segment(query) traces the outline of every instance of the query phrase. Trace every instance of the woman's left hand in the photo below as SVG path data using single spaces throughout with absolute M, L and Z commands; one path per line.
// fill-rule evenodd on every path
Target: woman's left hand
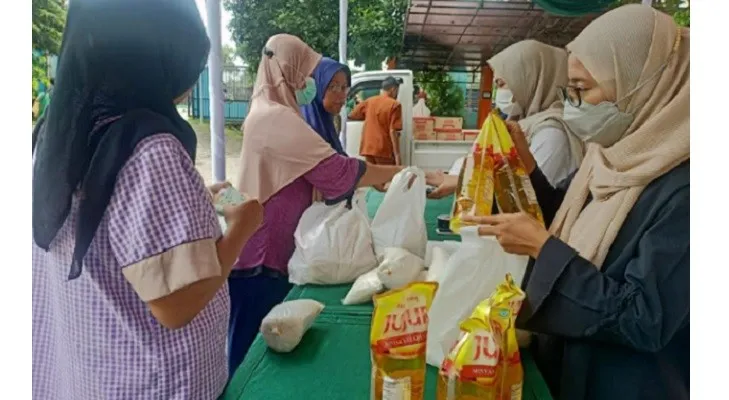
M 479 224 L 479 235 L 484 236 L 492 236 L 496 238 L 504 250 L 508 253 L 520 255 L 527 255 L 536 259 L 544 245 L 550 237 L 549 233 L 539 222 L 529 215 L 525 213 L 516 213 L 512 214 L 501 214 L 489 216 L 477 217 L 464 217 L 464 222 L 469 222 Z
M 225 181 L 208 186 L 209 191 L 213 197 L 219 192 L 223 189 L 232 186 L 230 182 Z

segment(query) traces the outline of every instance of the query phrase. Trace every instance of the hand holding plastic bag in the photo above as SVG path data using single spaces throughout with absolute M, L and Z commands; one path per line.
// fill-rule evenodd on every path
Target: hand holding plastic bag
M 260 331 L 265 341 L 270 348 L 278 352 L 290 352 L 299 344 L 304 334 L 311 326 L 316 318 L 324 308 L 323 303 L 308 299 L 299 299 L 281 303 L 274 307 L 263 320 L 260 329 Z

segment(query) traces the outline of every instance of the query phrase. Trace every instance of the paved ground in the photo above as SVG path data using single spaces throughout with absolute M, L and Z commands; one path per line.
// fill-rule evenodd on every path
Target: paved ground
M 205 180 L 206 184 L 212 184 L 212 166 L 210 132 L 209 121 L 188 120 L 196 132 L 198 137 L 198 144 L 196 160 L 196 167 Z M 240 131 L 229 128 L 226 128 L 226 180 L 230 181 L 234 183 L 238 172 L 239 158 L 242 137 Z M 183 118 L 188 119 L 188 113 L 187 106 L 183 104 L 178 106 L 178 110 Z
M 210 148 L 210 133 L 208 123 L 202 124 L 193 121 L 192 125 L 198 135 L 198 145 L 196 161 L 196 167 L 205 180 L 206 184 L 212 184 L 212 162 Z M 239 132 L 231 132 L 229 129 L 226 138 L 226 179 L 235 184 L 235 180 L 238 172 L 239 158 L 241 147 L 241 137 Z

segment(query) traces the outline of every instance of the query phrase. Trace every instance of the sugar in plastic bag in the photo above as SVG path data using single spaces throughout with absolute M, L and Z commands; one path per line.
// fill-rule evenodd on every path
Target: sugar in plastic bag
M 424 263 L 423 259 L 402 248 L 391 247 L 384 249 L 382 261 L 377 269 L 377 275 L 386 288 L 393 289 L 401 288 L 417 280 L 424 269 Z
M 265 341 L 270 348 L 278 352 L 290 352 L 299 344 L 303 336 L 313 323 L 316 318 L 324 308 L 324 304 L 314 300 L 308 299 L 297 299 L 279 304 L 272 309 L 263 320 L 260 329 L 260 331 Z
M 384 287 L 377 274 L 377 269 L 373 269 L 357 278 L 342 302 L 345 305 L 350 305 L 366 303 L 372 300 L 373 296 L 383 291 Z

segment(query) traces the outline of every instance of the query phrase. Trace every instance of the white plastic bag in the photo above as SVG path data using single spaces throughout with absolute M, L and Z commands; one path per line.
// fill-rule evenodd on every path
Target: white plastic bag
M 350 305 L 366 303 L 372 300 L 373 296 L 379 293 L 384 289 L 384 285 L 380 280 L 377 273 L 377 269 L 373 269 L 357 278 L 342 302 L 345 305 Z
M 304 334 L 311 326 L 316 318 L 324 308 L 323 304 L 314 300 L 308 299 L 299 299 L 281 303 L 275 306 L 266 316 L 262 321 L 260 331 L 265 341 L 270 348 L 278 352 L 290 352 L 299 344 Z
M 425 174 L 421 169 L 414 167 L 408 167 L 394 177 L 372 222 L 371 228 L 376 256 L 381 260 L 384 255 L 384 249 L 391 247 L 402 248 L 423 259 L 425 255 L 427 242 L 427 233 L 424 215 L 425 211 L 426 195 Z M 416 178 L 409 189 L 408 187 L 409 181 L 414 174 Z
M 408 284 L 417 280 L 424 269 L 424 263 L 422 259 L 401 248 L 386 248 L 383 254 L 383 259 L 376 271 L 379 279 L 386 288 L 391 289 L 398 289 Z
M 449 240 L 441 241 L 430 241 L 430 239 L 427 243 L 426 254 L 424 259 L 426 267 L 430 266 L 432 264 L 432 260 L 433 248 L 437 247 L 444 251 L 448 257 L 460 248 L 461 243 L 458 241 Z
M 426 357 L 428 364 L 439 367 L 447 353 L 459 338 L 459 324 L 472 313 L 474 308 L 482 301 L 491 295 L 499 283 L 503 281 L 507 273 L 511 274 L 516 283 L 520 285 L 525 273 L 529 257 L 512 255 L 505 252 L 494 238 L 478 236 L 476 226 L 461 228 L 462 243 L 461 248 L 450 257 L 439 280 L 439 288 L 428 314 L 429 320 Z
M 424 99 L 420 98 L 417 102 L 415 106 L 413 108 L 413 117 L 430 117 L 431 113 L 430 109 L 427 106 Z
M 453 164 L 448 172 L 449 175 L 452 175 L 458 177 L 462 168 L 463 165 L 466 157 L 460 157 Z
M 368 219 L 359 204 L 363 198 L 356 195 L 350 209 L 346 201 L 333 206 L 328 206 L 322 203 L 315 203 L 304 212 L 294 235 L 296 246 L 294 253 L 288 264 L 289 282 L 299 285 L 308 284 L 336 284 L 351 283 L 359 276 L 377 267 L 377 260 L 374 253 Z
M 435 282 L 439 282 L 439 280 L 444 274 L 445 269 L 450 256 L 443 248 L 437 246 L 432 248 L 432 252 L 431 263 L 429 266 L 426 277 L 425 281 Z

